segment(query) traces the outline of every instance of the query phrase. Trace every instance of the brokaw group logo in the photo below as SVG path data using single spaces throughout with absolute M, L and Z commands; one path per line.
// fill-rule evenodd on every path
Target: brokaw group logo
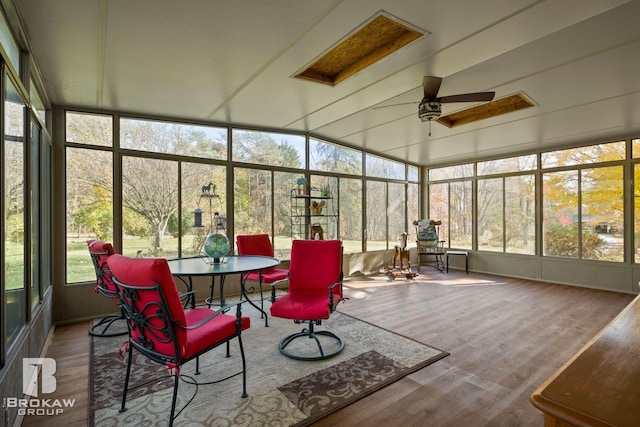
M 74 406 L 76 401 L 75 399 L 50 399 L 39 397 L 40 394 L 49 394 L 55 392 L 57 387 L 57 382 L 55 377 L 56 369 L 56 363 L 55 359 L 47 358 L 23 358 L 23 398 L 9 397 L 3 399 L 4 409 L 17 409 L 18 415 L 53 416 L 62 414 L 65 408 L 70 408 Z
M 55 392 L 57 386 L 57 382 L 54 375 L 56 371 L 56 360 L 49 358 L 23 358 L 23 394 L 34 397 L 38 397 L 38 379 L 41 378 L 41 389 L 42 393 L 46 394 Z

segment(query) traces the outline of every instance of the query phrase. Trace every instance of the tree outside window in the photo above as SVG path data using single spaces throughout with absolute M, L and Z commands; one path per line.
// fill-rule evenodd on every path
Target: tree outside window
M 478 204 L 478 250 L 513 253 L 530 254 L 535 254 L 535 177 L 532 173 L 527 175 L 509 176 L 497 178 L 479 179 L 477 192 Z
M 368 180 L 366 183 L 366 205 L 367 209 L 366 232 L 367 237 L 366 241 L 367 247 L 367 251 L 379 250 L 383 250 L 387 249 L 387 218 L 386 214 L 387 198 L 387 187 L 385 182 Z
M 472 191 L 472 183 L 469 179 L 464 181 L 457 181 L 450 183 L 449 198 L 450 202 L 449 211 L 449 247 L 465 249 L 472 249 L 472 200 L 473 196 Z
M 123 254 L 128 256 L 179 257 L 177 234 L 178 236 L 178 224 L 176 220 L 178 212 L 179 183 L 178 176 L 178 162 L 165 160 L 126 156 L 122 160 L 123 248 Z
M 339 228 L 343 241 L 344 253 L 358 253 L 363 251 L 362 244 L 362 227 L 363 223 L 362 219 L 363 197 L 363 181 L 359 179 L 340 178 L 339 183 L 339 219 L 340 223 Z
M 109 151 L 71 147 L 67 147 L 66 152 L 66 243 L 67 283 L 72 283 L 96 279 L 93 265 L 87 257 L 87 239 L 95 239 L 111 242 L 113 238 L 113 154 Z
M 624 260 L 623 223 L 623 166 L 611 166 L 586 169 L 545 173 L 543 177 L 543 245 L 544 255 L 622 262 Z

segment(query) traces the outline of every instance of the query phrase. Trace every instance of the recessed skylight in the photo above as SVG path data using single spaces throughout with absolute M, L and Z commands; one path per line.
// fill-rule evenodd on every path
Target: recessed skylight
M 383 12 L 381 12 L 355 30 L 348 36 L 336 44 L 310 65 L 295 75 L 296 77 L 326 84 L 333 86 L 424 35 L 424 32 L 419 31 Z
M 477 105 L 464 109 L 439 117 L 436 121 L 449 127 L 453 127 L 496 116 L 520 110 L 526 108 L 536 105 L 527 97 L 521 92 L 515 94 Z

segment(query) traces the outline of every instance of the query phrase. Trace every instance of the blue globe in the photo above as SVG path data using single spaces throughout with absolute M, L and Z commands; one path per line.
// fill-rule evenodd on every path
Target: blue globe
M 230 249 L 230 242 L 227 236 L 223 234 L 217 233 L 212 234 L 208 235 L 204 243 L 204 252 L 215 260 L 219 259 L 225 256 L 229 253 Z

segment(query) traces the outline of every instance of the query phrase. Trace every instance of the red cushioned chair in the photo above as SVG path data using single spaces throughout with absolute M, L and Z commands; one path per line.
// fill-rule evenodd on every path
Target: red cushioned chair
M 135 349 L 153 361 L 167 366 L 174 377 L 174 386 L 169 425 L 171 426 L 174 420 L 194 398 L 197 391 L 177 413 L 175 409 L 179 379 L 197 385 L 217 383 L 242 374 L 243 389 L 241 397 L 247 397 L 246 386 L 246 362 L 240 333 L 250 327 L 250 318 L 241 316 L 241 302 L 225 305 L 215 312 L 207 307 L 198 307 L 186 310 L 184 309 L 166 259 L 162 258 L 131 258 L 116 254 L 109 257 L 107 264 L 113 275 L 113 280 L 116 285 L 121 304 L 129 329 L 129 351 L 121 411 L 125 411 L 127 392 L 136 386 L 129 387 L 129 383 L 133 350 Z M 214 381 L 199 383 L 190 376 L 180 372 L 181 367 L 188 361 L 196 359 L 195 374 L 199 374 L 199 356 L 208 351 L 222 344 L 226 344 L 227 357 L 229 357 L 229 341 L 237 337 L 241 356 L 241 370 Z M 235 315 L 224 314 L 236 305 Z
M 114 301 L 115 304 L 119 304 L 119 302 L 116 288 L 112 280 L 111 273 L 105 268 L 107 259 L 115 253 L 112 244 L 96 240 L 88 240 L 87 243 L 92 262 L 95 270 L 97 280 L 95 290 L 96 293 Z M 109 332 L 108 330 L 117 320 L 125 320 L 121 310 L 120 314 L 109 315 L 103 318 L 97 323 L 89 329 L 89 334 L 93 336 L 102 337 L 109 337 L 127 335 L 128 331 L 123 327 L 121 331 Z
M 258 234 L 254 235 L 236 235 L 236 242 L 239 255 L 256 255 L 274 257 L 274 250 L 268 234 Z M 252 272 L 244 274 L 242 280 L 256 281 L 259 283 L 260 295 L 260 309 L 264 314 L 263 293 L 262 283 L 271 285 L 272 296 L 271 300 L 275 301 L 275 286 L 279 283 L 287 280 L 289 271 L 284 269 L 272 268 L 257 272 Z M 265 313 L 265 326 L 268 326 L 268 320 Z
M 344 349 L 344 343 L 342 339 L 330 331 L 314 331 L 314 325 L 321 325 L 322 320 L 329 319 L 330 315 L 335 309 L 338 303 L 343 300 L 342 245 L 339 240 L 294 240 L 292 244 L 289 271 L 289 292 L 273 302 L 270 310 L 273 317 L 292 319 L 296 324 L 303 323 L 309 325 L 300 332 L 290 335 L 282 339 L 279 344 L 279 349 L 281 353 L 290 358 L 298 360 L 320 360 L 329 358 L 336 355 Z M 315 357 L 312 353 L 299 351 L 295 354 L 285 348 L 295 340 L 303 337 L 315 340 L 319 353 L 315 352 Z M 329 343 L 325 347 L 333 347 L 330 351 L 326 353 L 319 336 L 329 337 Z

